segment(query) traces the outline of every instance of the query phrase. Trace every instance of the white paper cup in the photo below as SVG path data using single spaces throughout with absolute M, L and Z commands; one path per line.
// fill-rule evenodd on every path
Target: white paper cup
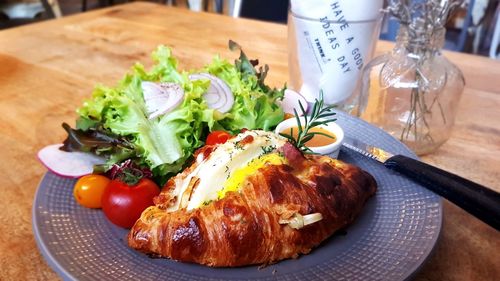
M 291 8 L 288 18 L 289 77 L 289 87 L 304 96 L 308 102 L 312 102 L 319 97 L 322 90 L 325 103 L 331 105 L 337 105 L 339 109 L 343 110 L 355 115 L 359 115 L 359 82 L 363 67 L 372 57 L 380 29 L 381 15 L 379 11 L 376 18 L 354 21 L 350 21 L 345 18 L 327 16 L 319 18 L 312 18 L 303 16 L 296 13 Z

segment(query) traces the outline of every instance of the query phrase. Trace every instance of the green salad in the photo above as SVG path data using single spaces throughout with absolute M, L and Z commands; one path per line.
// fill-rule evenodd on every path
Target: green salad
M 68 124 L 62 124 L 68 135 L 62 148 L 66 151 L 81 151 L 93 153 L 107 158 L 106 164 L 98 167 L 101 172 L 107 171 L 114 164 L 129 160 L 139 167 L 149 170 L 158 184 L 163 184 L 167 179 L 181 170 L 196 149 L 202 146 L 208 133 L 215 130 L 223 130 L 236 135 L 242 128 L 270 130 L 283 120 L 284 114 L 277 102 L 283 98 L 284 89 L 271 88 L 264 83 L 268 70 L 268 65 L 256 69 L 258 62 L 249 60 L 237 44 L 230 40 L 229 47 L 233 50 L 240 50 L 240 57 L 232 63 L 217 56 L 208 64 L 199 69 L 188 71 L 179 70 L 171 49 L 165 46 L 159 46 L 153 53 L 154 66 L 148 71 L 139 63 L 135 64 L 129 73 L 114 87 L 99 85 L 95 88 L 90 99 L 85 101 L 81 107 L 77 109 L 78 117 L 75 128 L 71 128 Z M 206 94 L 212 82 L 210 79 L 194 79 L 190 75 L 201 72 L 208 77 L 212 76 L 222 80 L 230 91 L 225 92 L 222 98 L 232 100 L 229 108 L 223 111 L 210 107 Z M 161 99 L 149 101 L 145 96 L 145 83 L 150 83 L 155 87 L 166 89 L 161 95 L 168 96 L 173 86 L 178 87 L 178 102 L 168 111 L 152 118 L 150 106 L 162 106 Z M 148 101 L 156 104 L 151 105 Z

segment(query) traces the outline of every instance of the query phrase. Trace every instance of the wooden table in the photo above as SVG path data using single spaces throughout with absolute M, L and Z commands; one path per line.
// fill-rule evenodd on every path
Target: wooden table
M 76 115 L 75 110 L 90 93 L 96 82 L 112 85 L 118 81 L 135 61 L 140 61 L 148 66 L 152 63 L 148 55 L 159 43 L 171 46 L 179 60 L 181 68 L 194 68 L 210 61 L 215 53 L 232 60 L 238 56 L 227 49 L 228 38 L 240 43 L 251 58 L 257 58 L 270 65 L 269 83 L 278 87 L 287 81 L 287 65 L 286 26 L 201 13 L 146 3 L 134 3 L 0 32 L 0 141 L 1 155 L 0 168 L 3 172 L 0 182 L 0 280 L 52 280 L 57 278 L 56 274 L 49 268 L 36 248 L 31 226 L 31 208 L 36 188 L 46 169 L 36 161 L 36 152 L 45 145 L 59 142 L 66 136 L 60 125 L 63 121 L 73 124 Z M 500 191 L 500 63 L 485 58 L 449 52 L 448 57 L 464 71 L 467 85 L 459 106 L 458 116 L 451 139 L 436 152 L 422 158 L 426 162 L 436 165 Z M 500 234 L 445 200 L 442 235 L 433 256 L 416 277 L 417 280 L 500 280 Z M 392 44 L 379 42 L 377 52 L 390 50 Z

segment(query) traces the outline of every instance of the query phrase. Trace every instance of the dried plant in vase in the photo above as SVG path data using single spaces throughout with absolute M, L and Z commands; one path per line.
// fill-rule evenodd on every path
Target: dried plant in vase
M 445 36 L 445 24 L 450 13 L 457 7 L 462 5 L 463 1 L 432 0 L 428 1 L 392 0 L 385 11 L 400 21 L 400 28 L 397 38 L 395 48 L 389 53 L 373 59 L 366 67 L 363 74 L 362 93 L 367 97 L 368 107 L 362 117 L 368 121 L 374 123 L 405 143 L 418 154 L 430 153 L 436 149 L 449 138 L 454 121 L 457 105 L 465 84 L 461 71 L 443 56 L 441 50 L 444 44 Z

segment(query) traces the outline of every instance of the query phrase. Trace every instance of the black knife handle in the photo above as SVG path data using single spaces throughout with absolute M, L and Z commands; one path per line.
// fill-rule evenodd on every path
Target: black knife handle
M 453 174 L 411 158 L 401 155 L 397 155 L 388 159 L 383 165 L 409 177 L 435 193 L 452 202 L 474 216 L 498 230 L 500 230 L 500 194 L 481 185 Z

